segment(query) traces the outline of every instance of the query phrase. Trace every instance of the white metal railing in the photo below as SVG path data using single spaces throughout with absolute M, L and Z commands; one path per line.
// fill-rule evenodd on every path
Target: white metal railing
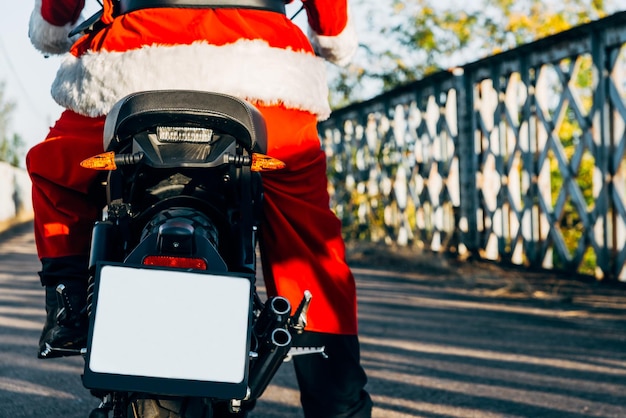
M 592 275 L 601 278 L 626 280 L 626 11 L 452 70 L 438 73 L 375 98 L 334 111 L 330 119 L 320 124 L 320 134 L 328 157 L 332 207 L 343 221 L 347 239 L 365 239 L 442 251 L 470 252 L 488 260 Z

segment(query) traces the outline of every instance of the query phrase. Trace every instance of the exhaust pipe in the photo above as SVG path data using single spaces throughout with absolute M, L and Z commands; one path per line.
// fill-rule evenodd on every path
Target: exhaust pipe
M 254 363 L 250 372 L 248 384 L 250 391 L 250 399 L 257 399 L 261 396 L 289 352 L 292 342 L 291 334 L 285 328 L 275 328 L 270 335 L 269 343 L 262 345 L 259 351 L 259 357 Z
M 269 299 L 265 304 L 263 309 L 259 315 L 254 326 L 254 333 L 258 338 L 260 340 L 266 340 L 270 338 L 270 334 L 273 330 L 284 327 L 288 320 L 291 312 L 291 305 L 288 299 L 280 296 L 276 296 Z

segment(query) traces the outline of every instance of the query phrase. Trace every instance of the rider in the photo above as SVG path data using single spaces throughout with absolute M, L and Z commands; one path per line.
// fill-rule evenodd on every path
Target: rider
M 310 28 L 308 37 L 284 14 L 284 0 L 104 0 L 101 18 L 87 34 L 69 39 L 68 34 L 79 22 L 85 0 L 36 0 L 29 24 L 29 35 L 34 46 L 45 54 L 65 54 L 52 87 L 53 98 L 65 109 L 44 140 L 27 153 L 27 167 L 32 180 L 36 248 L 42 265 L 39 275 L 46 292 L 46 322 L 42 331 L 38 356 L 45 359 L 56 355 L 46 347 L 77 348 L 85 346 L 85 305 L 88 255 L 92 226 L 99 214 L 98 200 L 93 198 L 92 187 L 97 172 L 81 168 L 79 162 L 102 151 L 102 133 L 105 116 L 117 100 L 136 91 L 166 89 L 204 90 L 234 95 L 255 105 L 266 119 L 268 132 L 268 154 L 287 163 L 287 171 L 263 173 L 265 215 L 260 242 L 265 282 L 269 296 L 278 294 L 298 302 L 306 289 L 315 296 L 308 314 L 307 330 L 298 344 L 324 347 L 329 359 L 318 356 L 297 356 L 294 361 L 305 417 L 370 417 L 372 404 L 365 389 L 366 375 L 360 364 L 355 281 L 346 261 L 339 220 L 329 208 L 325 155 L 320 146 L 316 123 L 330 115 L 325 59 L 340 66 L 348 62 L 357 48 L 356 35 L 348 15 L 347 0 L 303 0 Z M 57 297 L 59 285 L 66 300 L 61 304 Z

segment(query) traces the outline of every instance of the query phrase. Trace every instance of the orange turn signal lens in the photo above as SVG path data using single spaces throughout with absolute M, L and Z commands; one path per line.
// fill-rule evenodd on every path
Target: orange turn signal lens
M 257 172 L 260 171 L 266 171 L 277 170 L 285 168 L 286 164 L 282 161 L 264 154 L 254 153 L 252 155 L 251 171 Z
M 118 169 L 114 159 L 116 154 L 113 152 L 107 152 L 105 153 L 99 154 L 83 160 L 80 164 L 83 168 L 98 170 L 105 170 L 112 171 Z

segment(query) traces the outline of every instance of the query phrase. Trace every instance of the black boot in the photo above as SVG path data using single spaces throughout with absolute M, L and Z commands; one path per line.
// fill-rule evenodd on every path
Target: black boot
M 46 286 L 46 321 L 39 342 L 38 358 L 45 359 L 80 354 L 80 349 L 86 347 L 88 324 L 86 305 L 87 292 L 84 284 L 76 281 L 67 281 L 66 283 L 55 286 Z
M 41 347 L 44 340 L 44 337 L 48 332 L 52 328 L 57 325 L 56 318 L 59 310 L 58 303 L 58 299 L 56 293 L 56 286 L 46 286 L 45 291 L 45 303 L 46 317 L 44 325 L 39 341 L 39 346 Z
M 367 382 L 367 376 L 360 363 L 360 349 L 357 335 L 338 335 L 305 331 L 294 339 L 294 346 L 317 347 L 325 347 L 326 357 L 316 354 L 297 356 L 293 358 L 296 375 L 300 390 L 302 407 L 306 418 L 371 418 L 372 410 L 372 399 L 364 388 Z
M 84 257 L 73 256 L 51 259 L 44 259 L 42 272 L 40 273 L 41 281 L 45 288 L 46 319 L 39 342 L 38 358 L 45 359 L 80 354 L 80 349 L 86 347 L 88 320 L 86 309 L 87 293 L 87 263 Z

